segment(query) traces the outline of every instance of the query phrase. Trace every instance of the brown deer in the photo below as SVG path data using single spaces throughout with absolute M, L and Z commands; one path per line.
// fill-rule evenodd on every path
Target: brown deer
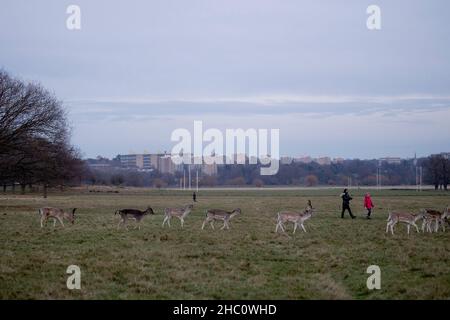
M 239 214 L 241 214 L 241 208 L 237 208 L 230 212 L 224 210 L 218 209 L 212 209 L 206 210 L 206 217 L 202 225 L 203 230 L 206 224 L 206 223 L 210 223 L 212 229 L 214 229 L 214 221 L 216 220 L 223 221 L 224 223 L 221 229 L 222 230 L 225 228 L 229 229 L 229 223 L 230 219 Z
M 440 224 L 441 225 L 444 232 L 445 232 L 445 226 L 446 220 L 449 215 L 448 211 L 449 207 L 447 206 L 442 212 L 440 211 L 429 209 L 423 209 L 422 212 L 424 215 L 422 226 L 422 232 L 425 232 L 425 228 L 428 232 L 433 232 L 432 225 L 433 221 L 435 223 L 434 230 L 434 232 L 438 232 L 439 228 Z
M 138 228 L 140 231 L 140 223 L 144 216 L 148 214 L 155 214 L 152 208 L 148 207 L 145 211 L 143 211 L 136 209 L 125 209 L 117 210 L 114 214 L 118 214 L 122 217 L 118 224 L 117 229 L 119 229 L 122 223 L 124 225 L 127 230 L 128 230 L 126 223 L 129 219 L 133 219 L 137 222 L 137 226 L 136 225 L 135 229 Z
M 72 212 L 67 212 L 62 209 L 57 208 L 45 207 L 39 209 L 39 213 L 41 217 L 40 222 L 41 228 L 45 227 L 44 226 L 44 222 L 45 224 L 49 218 L 53 218 L 54 222 L 53 226 L 55 227 L 57 220 L 61 223 L 62 227 L 64 227 L 63 218 L 67 219 L 68 220 L 73 224 L 74 224 L 75 216 L 75 212 L 77 208 L 72 209 Z
M 293 233 L 295 233 L 298 226 L 300 226 L 305 233 L 306 231 L 304 226 L 304 222 L 312 217 L 314 210 L 310 200 L 308 200 L 307 206 L 304 211 L 281 211 L 277 213 L 277 222 L 275 232 L 278 232 L 278 227 L 285 233 L 285 222 L 291 222 L 294 224 L 294 228 Z
M 193 209 L 193 205 L 191 204 L 183 207 L 177 208 L 165 208 L 164 212 L 165 216 L 162 224 L 163 228 L 166 222 L 170 228 L 170 221 L 172 217 L 177 217 L 180 221 L 182 229 L 184 225 L 184 220 L 187 216 Z
M 387 220 L 386 231 L 387 234 L 390 230 L 392 235 L 394 234 L 393 229 L 394 226 L 398 223 L 405 223 L 407 226 L 407 233 L 409 236 L 410 232 L 410 228 L 411 226 L 415 227 L 417 232 L 419 233 L 419 229 L 416 223 L 418 220 L 423 219 L 425 218 L 425 214 L 422 210 L 419 214 L 414 214 L 407 212 L 390 212 Z

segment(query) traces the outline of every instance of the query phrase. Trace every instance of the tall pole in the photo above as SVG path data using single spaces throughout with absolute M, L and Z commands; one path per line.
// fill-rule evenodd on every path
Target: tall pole
M 188 177 L 189 190 L 191 190 L 191 169 L 189 164 L 188 166 L 188 173 L 189 179 Z
M 416 179 L 416 191 L 419 192 L 419 185 L 420 181 L 419 176 L 419 167 L 416 166 L 415 168 L 416 170 L 415 169 Z
M 198 168 L 196 172 L 196 190 L 198 194 L 199 184 L 198 170 Z
M 422 166 L 420 166 L 420 171 L 419 169 L 420 173 L 420 191 L 422 191 L 422 184 L 423 170 Z
M 185 170 L 183 167 L 183 190 L 185 190 L 186 186 L 186 179 Z

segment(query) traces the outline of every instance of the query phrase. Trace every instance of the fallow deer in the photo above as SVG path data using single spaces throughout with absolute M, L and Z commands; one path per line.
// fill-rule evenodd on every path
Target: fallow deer
M 231 212 L 220 209 L 212 209 L 206 210 L 206 217 L 202 225 L 202 231 L 207 223 L 210 223 L 212 229 L 214 229 L 214 221 L 218 220 L 219 221 L 223 221 L 224 223 L 221 229 L 222 230 L 225 228 L 229 229 L 229 221 L 235 216 L 242 213 L 240 208 L 237 208 L 232 211 Z
M 135 209 L 125 209 L 117 210 L 114 214 L 118 214 L 122 217 L 118 224 L 117 229 L 119 229 L 122 223 L 124 225 L 126 229 L 128 229 L 126 225 L 127 220 L 129 219 L 133 219 L 137 222 L 137 226 L 136 225 L 135 229 L 138 228 L 140 231 L 140 223 L 144 216 L 148 214 L 154 214 L 153 208 L 149 207 L 144 211 L 143 211 Z
M 407 226 L 407 230 L 408 236 L 410 233 L 410 228 L 411 226 L 415 227 L 417 232 L 419 233 L 419 229 L 416 223 L 419 220 L 424 218 L 425 214 L 422 212 L 418 213 L 420 214 L 415 214 L 404 212 L 390 212 L 387 221 L 386 229 L 386 233 L 388 233 L 390 228 L 392 236 L 394 234 L 393 229 L 394 226 L 398 223 L 405 223 Z
M 180 208 L 165 208 L 164 212 L 165 216 L 162 224 L 163 228 L 166 222 L 170 228 L 170 221 L 172 217 L 177 217 L 180 221 L 182 229 L 184 225 L 184 220 L 187 216 L 192 210 L 194 205 L 190 204 Z
M 304 222 L 312 217 L 314 210 L 310 200 L 308 200 L 308 204 L 304 211 L 281 211 L 277 213 L 277 222 L 275 232 L 278 232 L 278 227 L 285 233 L 285 228 L 284 224 L 287 222 L 293 222 L 294 226 L 293 234 L 295 234 L 297 227 L 300 226 L 305 233 L 306 231 L 304 226 Z
M 39 209 L 39 213 L 41 217 L 40 222 L 41 228 L 43 228 L 45 223 L 49 218 L 53 218 L 54 220 L 53 226 L 55 227 L 57 220 L 61 223 L 62 227 L 64 227 L 63 218 L 64 220 L 64 218 L 68 220 L 73 224 L 74 224 L 75 218 L 75 212 L 77 208 L 72 209 L 72 212 L 67 212 L 62 209 L 57 208 L 45 207 Z
M 431 226 L 432 226 L 433 221 L 435 224 L 434 231 L 438 233 L 439 227 L 439 225 L 441 225 L 444 232 L 445 232 L 445 227 L 446 219 L 449 215 L 448 210 L 448 205 L 442 212 L 435 210 L 429 209 L 425 209 L 422 211 L 424 215 L 422 226 L 422 232 L 425 232 L 425 228 L 429 233 L 433 231 Z

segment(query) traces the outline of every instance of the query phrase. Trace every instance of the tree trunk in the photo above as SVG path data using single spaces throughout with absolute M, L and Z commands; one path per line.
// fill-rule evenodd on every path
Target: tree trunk
M 12 192 L 14 195 L 15 191 L 15 183 L 13 183 L 12 186 Z
M 47 198 L 47 192 L 48 186 L 45 184 L 43 187 L 43 197 L 46 198 Z
M 6 189 L 7 187 L 5 183 L 3 186 L 3 193 L 6 193 Z
M 24 195 L 25 193 L 26 184 L 22 184 L 24 183 L 20 184 L 21 188 L 21 194 Z

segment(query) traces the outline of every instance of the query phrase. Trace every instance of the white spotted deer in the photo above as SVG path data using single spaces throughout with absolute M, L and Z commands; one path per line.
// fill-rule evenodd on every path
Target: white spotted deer
M 308 204 L 304 211 L 281 211 L 277 213 L 277 222 L 275 230 L 277 234 L 279 227 L 285 233 L 285 222 L 292 222 L 294 225 L 293 235 L 295 233 L 299 225 L 305 233 L 306 231 L 304 226 L 304 222 L 312 217 L 314 210 L 310 200 L 308 200 Z
M 182 229 L 184 225 L 184 220 L 192 210 L 194 205 L 190 204 L 180 208 L 165 208 L 164 212 L 165 216 L 162 224 L 163 228 L 166 222 L 170 228 L 170 221 L 172 217 L 177 217 L 180 221 Z
M 231 212 L 220 209 L 210 209 L 206 210 L 206 217 L 202 225 L 202 230 L 203 230 L 206 224 L 210 223 L 212 229 L 216 229 L 214 227 L 214 221 L 223 221 L 223 225 L 221 229 L 221 230 L 226 229 L 224 228 L 229 229 L 229 221 L 235 216 L 242 213 L 240 208 L 237 208 L 232 211 Z
M 390 228 L 390 230 L 392 235 L 394 234 L 393 229 L 396 224 L 400 222 L 401 223 L 405 223 L 407 226 L 407 233 L 409 236 L 410 232 L 410 228 L 411 226 L 415 227 L 417 232 L 419 233 L 419 229 L 416 223 L 419 219 L 424 219 L 425 215 L 422 211 L 418 214 L 414 214 L 407 212 L 390 212 L 387 221 L 386 229 L 386 233 L 388 233 Z
M 62 209 L 49 207 L 39 208 L 39 213 L 41 217 L 40 222 L 41 228 L 43 228 L 45 223 L 46 223 L 49 218 L 52 218 L 54 222 L 53 224 L 54 228 L 56 226 L 56 222 L 59 221 L 63 228 L 64 226 L 63 219 L 66 219 L 73 224 L 74 224 L 75 218 L 75 212 L 77 208 L 72 209 L 72 212 L 67 212 Z

